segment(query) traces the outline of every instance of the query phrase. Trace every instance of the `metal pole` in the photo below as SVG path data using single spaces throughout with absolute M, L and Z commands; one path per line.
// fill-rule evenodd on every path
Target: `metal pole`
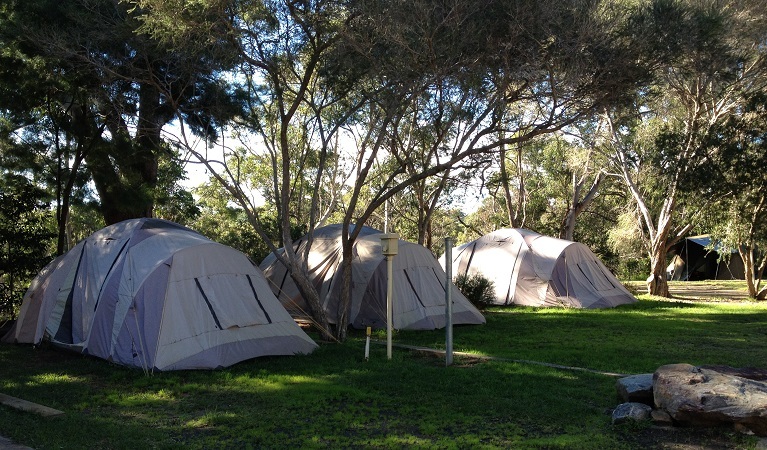
M 387 282 L 387 357 L 390 361 L 392 358 L 392 335 L 393 321 L 392 317 L 393 313 L 392 301 L 393 287 L 393 256 L 386 256 L 388 277 Z
M 388 227 L 389 219 L 389 201 L 387 200 L 385 201 L 384 222 L 384 233 L 389 233 Z
M 453 364 L 453 341 L 452 306 L 452 239 L 449 237 L 445 237 L 445 257 L 446 287 L 445 291 L 446 299 L 446 366 Z
M 398 252 L 398 243 L 399 235 L 396 233 L 386 233 L 381 235 L 381 250 L 387 261 L 387 349 L 387 355 L 388 359 L 392 359 L 392 339 L 393 317 L 393 258 Z

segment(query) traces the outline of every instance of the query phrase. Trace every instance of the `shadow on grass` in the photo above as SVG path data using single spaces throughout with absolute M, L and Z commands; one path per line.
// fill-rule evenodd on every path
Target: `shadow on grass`
M 547 368 L 491 363 L 448 368 L 406 351 L 396 351 L 394 360 L 387 362 L 384 349 L 373 349 L 370 362 L 362 359 L 362 341 L 354 340 L 344 345 L 325 345 L 313 355 L 288 358 L 264 358 L 246 362 L 221 371 L 159 373 L 148 377 L 141 372 L 74 355 L 63 357 L 60 350 L 0 346 L 0 361 L 20 363 L 2 382 L 3 392 L 58 407 L 67 413 L 60 419 L 48 420 L 0 407 L 0 429 L 19 442 L 39 448 L 258 448 L 351 448 L 452 447 L 570 446 L 576 448 L 615 448 L 616 436 L 611 433 L 606 411 L 614 404 L 613 379 L 585 374 L 576 375 Z M 36 352 L 31 363 L 24 359 Z
M 741 366 L 753 365 L 753 361 L 764 361 L 767 356 L 767 309 L 763 305 L 695 304 L 670 301 L 641 301 L 635 304 L 600 310 L 514 308 L 492 308 L 485 313 L 487 324 L 479 327 L 456 327 L 454 346 L 457 350 L 511 359 L 523 359 L 617 373 L 638 373 L 651 372 L 663 364 L 685 362 L 697 365 L 706 364 Z M 443 331 L 429 332 L 401 332 L 397 334 L 397 342 L 443 349 L 445 344 Z
M 0 406 L 0 432 L 33 448 L 377 448 L 426 447 L 451 448 L 652 448 L 651 437 L 642 438 L 643 431 L 610 426 L 609 410 L 617 403 L 614 378 L 520 363 L 459 360 L 454 367 L 444 367 L 443 361 L 396 349 L 393 361 L 387 361 L 384 348 L 372 347 L 370 361 L 363 361 L 363 332 L 353 331 L 347 344 L 325 344 L 309 356 L 260 358 L 223 370 L 158 373 L 151 376 L 102 361 L 55 349 L 0 345 L 1 392 L 63 410 L 66 415 L 49 421 Z M 651 372 L 661 364 L 681 362 L 743 366 L 754 361 L 767 361 L 765 308 L 642 301 L 634 305 L 599 311 L 519 308 L 493 308 L 487 312 L 487 325 L 455 327 L 454 349 L 514 359 L 525 359 L 623 373 Z M 444 330 L 429 332 L 396 332 L 395 337 L 399 343 L 444 348 Z M 725 434 L 721 438 L 726 444 L 743 439 Z

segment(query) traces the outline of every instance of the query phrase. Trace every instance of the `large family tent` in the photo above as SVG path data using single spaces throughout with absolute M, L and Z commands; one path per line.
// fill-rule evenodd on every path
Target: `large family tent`
M 421 245 L 398 240 L 399 251 L 393 260 L 393 308 L 392 320 L 394 328 L 417 330 L 443 328 L 446 322 L 445 274 L 430 251 Z M 352 292 L 349 322 L 354 328 L 382 328 L 386 327 L 387 263 L 381 251 L 381 231 L 364 226 L 354 244 L 352 267 Z M 331 225 L 314 230 L 313 242 L 308 255 L 308 266 L 311 278 L 320 295 L 320 299 L 331 323 L 337 323 L 340 299 L 341 277 L 340 265 L 342 257 L 341 225 Z M 308 317 L 308 307 L 285 267 L 271 254 L 259 265 L 271 282 L 275 293 L 288 311 L 297 318 Z M 453 284 L 449 282 L 453 303 L 453 324 L 481 324 L 486 321 L 482 315 Z M 303 249 L 307 241 L 306 235 L 295 244 L 298 252 Z
M 4 337 L 3 341 L 37 344 L 46 339 L 54 344 L 121 364 L 151 370 L 199 369 L 225 367 L 244 360 L 265 355 L 289 355 L 312 352 L 317 345 L 300 328 L 276 299 L 261 272 L 245 255 L 229 247 L 213 242 L 198 233 L 174 223 L 157 219 L 133 219 L 104 228 L 85 239 L 40 272 L 25 295 L 15 327 Z
M 725 249 L 720 245 L 716 244 L 712 246 L 712 238 L 706 235 L 688 237 L 674 245 L 669 252 L 673 257 L 671 262 L 667 268 L 667 272 L 669 280 L 684 281 L 692 281 L 716 279 L 724 280 L 745 279 L 745 267 L 737 249 Z M 720 255 L 726 257 L 720 259 Z
M 584 308 L 605 308 L 637 301 L 603 264 L 589 248 L 579 243 L 541 235 L 526 229 L 501 229 L 473 241 L 452 249 L 452 267 L 456 275 L 465 274 L 470 276 L 479 274 L 492 281 L 495 287 L 495 303 L 500 305 L 557 306 Z

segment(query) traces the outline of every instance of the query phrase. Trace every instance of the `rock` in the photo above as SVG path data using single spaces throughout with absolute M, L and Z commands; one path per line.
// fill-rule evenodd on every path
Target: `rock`
M 669 426 L 673 425 L 673 420 L 669 414 L 663 410 L 655 409 L 651 413 L 650 417 L 654 424 L 661 426 Z
M 658 368 L 654 374 L 653 396 L 656 407 L 668 413 L 675 422 L 684 425 L 712 426 L 730 424 L 739 424 L 760 436 L 767 436 L 767 382 L 752 380 L 686 364 L 672 364 Z
M 753 380 L 762 381 L 767 381 L 767 369 L 749 367 L 741 368 L 737 368 L 721 365 L 705 365 L 700 367 L 703 369 L 707 369 L 715 371 L 719 373 L 736 376 Z
M 652 409 L 653 408 L 643 403 L 631 402 L 619 404 L 612 413 L 612 424 L 618 424 L 630 421 L 643 421 L 649 419 Z
M 621 378 L 616 383 L 616 388 L 621 399 L 625 402 L 637 402 L 646 404 L 650 406 L 654 406 L 653 389 L 653 373 L 633 375 Z

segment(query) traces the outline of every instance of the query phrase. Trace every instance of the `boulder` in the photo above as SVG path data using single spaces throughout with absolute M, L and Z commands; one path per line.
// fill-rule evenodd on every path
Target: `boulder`
M 660 426 L 673 426 L 673 420 L 670 415 L 666 412 L 658 409 L 654 409 L 651 413 L 651 419 L 654 424 Z
M 637 402 L 646 404 L 650 406 L 654 406 L 653 389 L 653 373 L 633 375 L 621 378 L 616 383 L 616 388 L 621 399 L 625 402 Z
M 737 368 L 721 365 L 702 365 L 701 368 L 715 371 L 724 374 L 737 376 L 753 380 L 762 381 L 767 381 L 767 369 L 750 367 L 741 368 Z
M 767 436 L 767 382 L 753 380 L 687 364 L 672 364 L 659 367 L 654 374 L 653 392 L 655 407 L 668 413 L 675 422 L 684 425 L 712 426 L 730 424 L 738 424 L 760 436 Z
M 643 403 L 633 402 L 619 404 L 612 413 L 612 424 L 618 424 L 630 421 L 641 421 L 648 420 L 653 408 Z

